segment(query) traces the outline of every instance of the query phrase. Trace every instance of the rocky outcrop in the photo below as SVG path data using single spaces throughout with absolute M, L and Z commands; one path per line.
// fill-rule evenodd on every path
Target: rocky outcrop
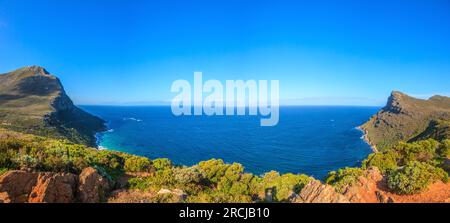
M 79 176 L 69 173 L 37 172 L 19 171 L 10 171 L 4 174 L 0 178 L 0 203 L 69 203 L 73 202 L 94 203 L 105 201 L 110 189 L 110 183 L 104 178 L 94 169 L 90 167 L 83 170 Z
M 36 185 L 39 173 L 32 173 L 24 171 L 10 171 L 0 176 L 0 203 L 23 203 L 28 201 L 29 194 L 30 194 L 34 186 Z
M 296 203 L 349 203 L 349 201 L 346 197 L 341 194 L 337 193 L 333 187 L 329 185 L 322 184 L 319 180 L 312 180 L 304 187 L 298 195 L 293 195 L 291 198 L 291 202 Z
M 385 195 L 382 189 L 386 189 L 385 181 L 380 171 L 376 168 L 371 168 L 364 171 L 363 175 L 358 178 L 357 182 L 350 185 L 345 188 L 344 189 L 343 195 L 352 203 L 392 203 L 393 199 Z
M 106 196 L 111 188 L 109 183 L 107 179 L 101 176 L 98 171 L 91 167 L 88 167 L 83 170 L 79 176 L 79 184 L 77 194 L 78 201 L 85 203 L 97 203 L 106 200 Z
M 60 173 L 56 174 L 52 173 L 40 173 L 38 177 L 36 185 L 33 188 L 29 196 L 28 202 L 33 203 L 69 203 L 74 202 L 74 196 L 76 188 L 78 178 L 76 175 L 68 173 Z
M 74 194 L 77 183 L 77 177 L 73 174 L 57 173 L 43 172 L 39 173 L 35 172 L 19 171 L 9 171 L 0 178 L 0 202 L 5 203 L 23 203 L 27 202 L 34 203 L 68 203 L 74 201 Z

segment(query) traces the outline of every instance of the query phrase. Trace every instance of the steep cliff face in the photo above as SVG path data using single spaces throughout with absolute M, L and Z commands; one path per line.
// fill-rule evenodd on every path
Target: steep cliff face
M 442 134 L 448 134 L 445 129 L 436 129 L 436 123 L 447 122 L 450 120 L 450 98 L 442 96 L 434 96 L 427 100 L 416 99 L 400 92 L 394 91 L 389 98 L 386 106 L 383 108 L 367 122 L 361 126 L 368 133 L 367 137 L 370 142 L 379 149 L 382 149 L 391 146 L 399 141 L 411 141 L 417 139 L 422 134 L 428 129 L 434 131 L 426 134 L 438 140 L 442 138 Z
M 23 132 L 31 133 L 39 135 L 61 138 L 65 138 L 76 143 L 86 144 L 91 146 L 95 144 L 95 132 L 105 129 L 104 121 L 97 117 L 91 115 L 76 107 L 71 100 L 66 94 L 60 80 L 41 67 L 37 66 L 26 67 L 1 75 L 0 76 L 0 127 L 7 128 Z

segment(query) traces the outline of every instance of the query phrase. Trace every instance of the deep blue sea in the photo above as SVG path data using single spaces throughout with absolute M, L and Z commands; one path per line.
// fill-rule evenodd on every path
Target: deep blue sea
M 311 106 L 287 107 L 280 107 L 280 120 L 278 125 L 274 127 L 263 127 L 259 126 L 260 116 L 187 116 L 177 117 L 172 114 L 169 106 L 126 107 L 114 106 L 80 106 L 85 110 L 102 118 L 108 122 L 109 131 L 98 134 L 99 146 L 104 148 L 126 152 L 151 158 L 170 158 L 175 164 L 186 165 L 192 165 L 204 160 L 219 158 L 229 163 L 236 162 L 243 164 L 247 172 L 259 174 L 272 170 L 281 172 L 304 173 L 322 179 L 330 171 L 349 166 L 356 166 L 371 153 L 371 149 L 361 138 L 363 134 L 357 127 L 370 118 L 380 108 L 376 107 Z

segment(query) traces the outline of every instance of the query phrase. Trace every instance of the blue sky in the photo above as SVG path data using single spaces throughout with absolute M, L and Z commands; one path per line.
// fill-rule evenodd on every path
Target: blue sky
M 173 81 L 179 79 L 193 80 L 193 71 L 203 71 L 203 79 L 216 79 L 224 81 L 228 79 L 257 79 L 280 80 L 280 96 L 285 104 L 383 105 L 390 92 L 395 89 L 420 97 L 427 97 L 433 94 L 450 94 L 450 6 L 449 0 L 413 1 L 311 1 L 307 2 L 278 0 L 274 1 L 140 1 L 98 0 L 94 1 L 70 0 L 0 0 L 0 74 L 27 65 L 41 65 L 60 78 L 69 94 L 77 104 L 157 104 L 169 100 L 175 96 L 169 89 Z

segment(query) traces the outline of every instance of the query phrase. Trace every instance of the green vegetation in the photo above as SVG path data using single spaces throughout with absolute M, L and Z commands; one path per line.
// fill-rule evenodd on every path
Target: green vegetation
M 367 159 L 363 161 L 362 166 L 365 169 L 372 167 L 376 167 L 384 174 L 386 174 L 398 168 L 398 159 L 400 158 L 399 154 L 395 151 L 386 151 L 386 152 L 370 154 Z
M 443 169 L 435 167 L 429 164 L 417 161 L 412 161 L 407 164 L 403 167 L 396 170 L 389 175 L 387 179 L 388 185 L 389 188 L 400 194 L 412 194 L 420 192 L 427 188 L 429 184 L 439 180 L 446 182 L 448 181 L 448 175 Z
M 152 167 L 152 163 L 150 159 L 144 157 L 132 156 L 131 155 L 127 158 L 126 158 L 124 166 L 124 170 L 128 172 L 148 172 L 150 171 Z
M 100 174 L 113 181 L 117 180 L 127 172 L 146 172 L 147 174 L 129 179 L 129 188 L 155 193 L 162 189 L 180 189 L 189 195 L 186 202 L 262 202 L 267 199 L 276 202 L 286 202 L 293 193 L 298 193 L 311 178 L 305 175 L 285 174 L 281 175 L 277 172 L 272 171 L 261 176 L 246 173 L 243 166 L 237 163 L 228 164 L 219 159 L 211 159 L 190 167 L 172 165 L 170 160 L 165 158 L 152 160 L 146 158 L 113 151 L 92 149 L 86 146 L 72 143 L 66 140 L 59 140 L 43 137 L 17 133 L 8 130 L 0 129 L 0 170 L 3 172 L 10 169 L 28 168 L 39 171 L 68 172 L 78 174 L 85 168 L 89 166 L 96 168 Z M 156 194 L 154 200 L 156 202 L 169 202 L 176 201 L 175 196 L 168 194 Z M 266 197 L 267 191 L 271 192 L 270 198 Z
M 201 162 L 197 165 L 190 167 L 171 166 L 165 165 L 164 168 L 158 168 L 154 175 L 147 177 L 139 177 L 130 179 L 131 188 L 136 189 L 155 192 L 163 188 L 170 189 L 181 189 L 189 195 L 187 202 L 260 202 L 265 200 L 266 190 L 272 190 L 272 200 L 278 202 L 285 202 L 294 193 L 298 193 L 311 178 L 305 175 L 286 174 L 282 175 L 276 172 L 270 172 L 261 177 L 245 172 L 243 166 L 237 163 L 227 164 L 219 159 L 212 159 L 210 160 Z M 157 160 L 152 161 L 155 164 Z
M 99 151 L 95 149 L 89 148 L 83 145 L 73 144 L 67 141 L 61 140 L 55 140 L 42 137 L 33 137 L 28 139 L 20 138 L 8 138 L 0 140 L 0 168 L 16 169 L 25 168 L 29 168 L 42 171 L 69 172 L 78 174 L 86 167 L 90 166 L 94 167 L 111 179 L 115 179 L 125 171 L 124 167 L 125 160 L 130 155 L 112 151 Z
M 273 189 L 274 199 L 276 201 L 287 201 L 294 191 L 294 193 L 299 193 L 304 186 L 312 179 L 306 175 L 300 174 L 301 175 L 289 174 L 291 173 L 280 175 L 278 172 L 272 171 L 265 174 L 261 182 L 263 186 L 263 189 L 271 188 Z
M 4 173 L 8 171 L 8 169 L 6 168 L 0 168 L 0 176 Z
M 329 173 L 325 181 L 326 183 L 331 185 L 334 186 L 336 191 L 342 193 L 343 193 L 345 188 L 352 185 L 357 182 L 358 177 L 362 176 L 364 171 L 360 168 L 342 168 L 344 169 L 340 169 L 337 171 L 333 171 Z
M 422 192 L 430 184 L 438 180 L 446 182 L 448 179 L 448 169 L 445 162 L 448 159 L 450 147 L 450 140 L 446 140 L 439 142 L 433 139 L 426 140 L 409 143 L 401 142 L 389 149 L 386 149 L 382 152 L 371 154 L 362 164 L 362 168 L 346 168 L 331 172 L 325 181 L 334 186 L 338 192 L 343 192 L 346 186 L 356 182 L 357 177 L 361 176 L 363 170 L 372 167 L 377 167 L 387 178 L 389 188 L 393 191 L 399 194 L 412 194 Z

